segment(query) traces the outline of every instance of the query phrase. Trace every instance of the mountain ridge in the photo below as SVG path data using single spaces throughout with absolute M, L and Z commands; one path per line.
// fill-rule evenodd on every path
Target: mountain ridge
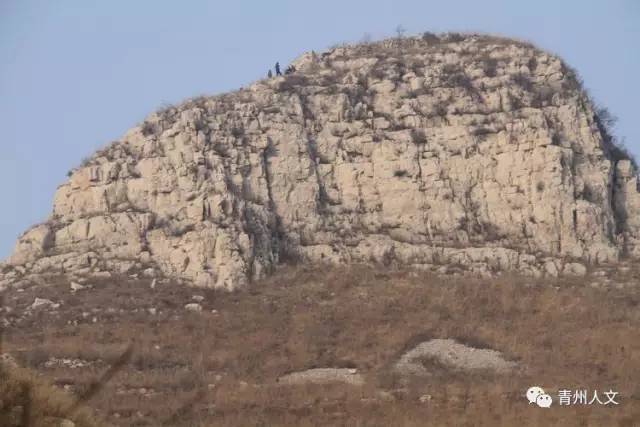
M 3 268 L 5 286 L 32 274 L 55 272 L 87 274 L 103 271 L 142 271 L 181 279 L 198 286 L 232 289 L 264 276 L 285 258 L 304 262 L 400 264 L 442 273 L 491 275 L 510 270 L 533 276 L 586 273 L 585 264 L 615 262 L 622 257 L 640 258 L 640 198 L 637 169 L 632 158 L 617 147 L 575 72 L 556 57 L 524 42 L 488 36 L 426 33 L 422 36 L 337 47 L 320 54 L 309 52 L 292 62 L 295 72 L 253 83 L 248 88 L 209 97 L 201 97 L 158 111 L 82 164 L 56 192 L 52 216 L 20 237 L 14 252 Z

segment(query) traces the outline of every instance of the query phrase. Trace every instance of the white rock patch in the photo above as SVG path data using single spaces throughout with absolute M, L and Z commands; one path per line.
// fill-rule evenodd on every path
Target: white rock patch
M 404 375 L 413 375 L 424 376 L 430 374 L 420 361 L 421 358 L 433 358 L 439 362 L 455 370 L 469 371 L 476 370 L 490 370 L 498 373 L 502 373 L 510 371 L 517 367 L 516 363 L 504 359 L 501 353 L 495 350 L 474 348 L 459 343 L 451 339 L 435 339 L 423 342 L 404 354 L 395 365 L 395 370 Z
M 364 379 L 362 375 L 358 373 L 356 369 L 342 368 L 317 368 L 303 371 L 295 372 L 283 376 L 278 379 L 279 383 L 288 385 L 309 383 L 316 384 L 325 384 L 335 382 L 341 382 L 353 385 L 359 386 L 364 383 Z

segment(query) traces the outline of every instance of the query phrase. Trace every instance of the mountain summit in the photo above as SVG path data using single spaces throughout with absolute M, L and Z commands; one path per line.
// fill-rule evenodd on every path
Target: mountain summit
M 622 257 L 640 258 L 640 191 L 634 161 L 613 142 L 602 113 L 595 108 L 574 72 L 558 58 L 527 43 L 489 36 L 429 35 L 338 47 L 321 54 L 307 53 L 292 63 L 292 73 L 259 81 L 236 92 L 193 99 L 157 112 L 71 172 L 69 180 L 58 188 L 50 218 L 23 234 L 3 269 L 5 285 L 31 274 L 149 271 L 200 286 L 231 289 L 263 276 L 286 258 L 312 263 L 376 263 L 404 265 L 441 272 L 452 271 L 486 275 L 508 270 L 535 276 L 584 273 L 587 264 L 615 262 Z

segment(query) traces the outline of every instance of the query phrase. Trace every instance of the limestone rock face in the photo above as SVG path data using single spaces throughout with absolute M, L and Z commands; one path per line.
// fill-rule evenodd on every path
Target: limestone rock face
M 560 59 L 526 44 L 492 37 L 470 36 L 463 40 L 410 38 L 336 48 L 322 54 L 308 53 L 295 62 L 296 73 L 257 82 L 233 93 L 195 99 L 158 112 L 86 161 L 57 191 L 50 220 L 24 233 L 3 270 L 21 268 L 24 272 L 153 269 L 199 286 L 232 288 L 264 275 L 285 257 L 304 261 L 336 263 L 363 262 L 397 263 L 432 269 L 455 266 L 481 274 L 510 269 L 537 276 L 583 271 L 577 266 L 564 267 L 565 262 L 585 264 L 616 261 L 621 256 L 640 257 L 640 197 L 637 173 L 631 161 L 616 157 L 598 125 L 593 108 L 570 69 Z

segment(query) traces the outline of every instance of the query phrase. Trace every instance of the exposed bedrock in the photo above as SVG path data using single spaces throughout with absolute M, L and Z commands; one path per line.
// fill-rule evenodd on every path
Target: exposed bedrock
M 3 270 L 11 279 L 28 273 L 150 268 L 199 286 L 233 288 L 265 275 L 285 257 L 308 262 L 346 263 L 357 262 L 393 263 L 437 270 L 456 268 L 483 275 L 508 270 L 534 275 L 583 274 L 581 266 L 640 256 L 640 200 L 637 173 L 632 161 L 618 155 L 601 131 L 592 105 L 571 70 L 560 59 L 524 43 L 476 35 L 463 40 L 411 38 L 337 48 L 322 54 L 307 53 L 294 62 L 296 73 L 260 81 L 236 92 L 194 99 L 158 112 L 73 170 L 68 181 L 57 189 L 51 218 L 24 233 Z

